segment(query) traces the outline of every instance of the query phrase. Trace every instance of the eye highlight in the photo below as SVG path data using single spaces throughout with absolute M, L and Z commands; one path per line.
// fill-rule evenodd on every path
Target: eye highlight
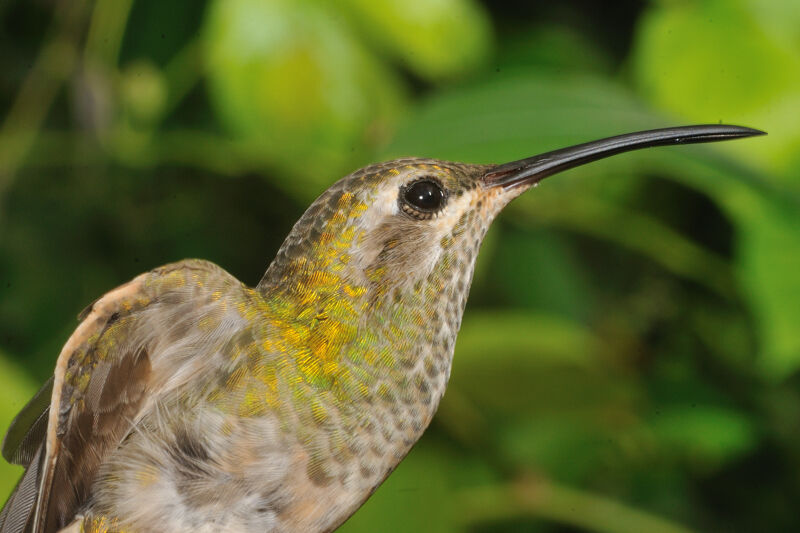
M 436 213 L 442 209 L 446 200 L 446 194 L 443 188 L 436 180 L 429 178 L 424 178 L 413 182 L 402 188 L 400 192 L 400 205 L 403 211 L 419 219 L 429 219 Z

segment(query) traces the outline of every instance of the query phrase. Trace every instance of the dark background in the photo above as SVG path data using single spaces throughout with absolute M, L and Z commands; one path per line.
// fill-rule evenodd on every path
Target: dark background
M 429 431 L 400 467 L 342 531 L 578 532 L 795 531 L 800 525 L 800 374 L 800 4 L 793 0 L 724 0 L 660 2 L 413 0 L 170 0 L 10 0 L 0 3 L 0 416 L 3 427 L 50 373 L 61 346 L 76 325 L 74 316 L 96 297 L 147 269 L 187 257 L 210 258 L 247 283 L 256 283 L 290 228 L 312 199 L 335 179 L 367 163 L 406 154 L 475 162 L 501 162 L 604 136 L 683 123 L 735 123 L 768 130 L 768 137 L 715 145 L 657 149 L 611 158 L 552 179 L 512 204 L 495 224 L 484 244 L 456 352 L 450 388 Z M 5 464 L 0 469 L 0 492 L 7 495 L 20 473 Z

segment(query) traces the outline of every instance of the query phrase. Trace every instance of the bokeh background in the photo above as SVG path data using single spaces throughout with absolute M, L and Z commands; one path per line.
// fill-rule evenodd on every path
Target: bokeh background
M 656 149 L 619 156 L 555 177 L 509 206 L 485 241 L 456 351 L 450 387 L 432 426 L 406 460 L 342 531 L 594 532 L 797 531 L 800 494 L 800 2 L 793 0 L 619 1 L 337 0 L 6 0 L 0 3 L 0 423 L 4 427 L 50 373 L 61 346 L 76 325 L 75 315 L 94 298 L 146 269 L 187 257 L 210 258 L 246 282 L 256 283 L 284 237 L 309 202 L 339 176 L 370 162 L 407 154 L 473 162 L 501 162 L 608 135 L 685 123 L 734 123 L 765 129 L 770 136 L 725 144 Z M 4 464 L 0 468 L 0 498 L 9 493 L 20 471 Z

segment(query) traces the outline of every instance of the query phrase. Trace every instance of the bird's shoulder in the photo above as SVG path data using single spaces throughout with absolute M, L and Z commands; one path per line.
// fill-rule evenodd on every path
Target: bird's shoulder
M 246 325 L 245 317 L 256 306 L 257 294 L 217 265 L 204 260 L 186 260 L 156 268 L 105 294 L 80 313 L 78 327 L 65 344 L 57 360 L 53 377 L 13 422 L 4 442 L 3 453 L 7 460 L 24 465 L 36 475 L 25 475 L 0 514 L 0 533 L 22 531 L 32 525 L 31 531 L 51 530 L 65 525 L 89 496 L 90 486 L 101 463 L 128 433 L 142 411 L 162 391 L 183 386 L 212 365 L 228 338 Z

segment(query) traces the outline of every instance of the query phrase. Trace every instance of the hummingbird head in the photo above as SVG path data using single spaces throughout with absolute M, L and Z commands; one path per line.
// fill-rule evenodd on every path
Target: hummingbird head
M 300 272 L 325 272 L 329 281 L 355 289 L 371 307 L 388 298 L 399 301 L 430 288 L 433 293 L 465 298 L 478 248 L 492 220 L 507 203 L 532 185 L 522 182 L 511 187 L 498 186 L 487 179 L 496 166 L 463 164 L 436 160 L 411 158 L 394 160 L 366 167 L 342 179 L 322 194 L 309 208 L 293 229 L 261 284 L 294 278 Z
M 494 217 L 514 198 L 552 174 L 617 153 L 651 146 L 707 142 L 757 135 L 764 132 L 735 126 L 709 125 L 647 131 L 603 139 L 500 165 L 476 165 L 425 159 L 400 159 L 365 167 L 338 181 L 318 198 L 295 225 L 258 286 L 275 311 L 293 324 L 289 336 L 311 344 L 312 361 L 358 360 L 361 355 L 371 365 L 393 369 L 424 366 L 423 379 L 437 379 L 442 392 L 469 289 L 475 260 L 483 238 Z M 309 371 L 316 378 L 324 366 L 322 362 Z
M 261 282 L 260 287 L 277 284 L 286 290 L 307 289 L 297 276 L 316 273 L 322 285 L 358 288 L 362 297 L 374 304 L 389 295 L 395 300 L 402 299 L 406 293 L 418 292 L 428 285 L 438 294 L 447 294 L 452 298 L 465 300 L 474 262 L 481 242 L 492 220 L 510 201 L 548 176 L 588 162 L 622 152 L 651 146 L 707 142 L 763 134 L 757 130 L 733 126 L 708 125 L 645 131 L 591 142 L 500 165 L 477 165 L 426 159 L 399 159 L 366 167 L 341 179 L 318 198 L 296 224 Z M 323 288 L 312 282 L 315 290 Z

